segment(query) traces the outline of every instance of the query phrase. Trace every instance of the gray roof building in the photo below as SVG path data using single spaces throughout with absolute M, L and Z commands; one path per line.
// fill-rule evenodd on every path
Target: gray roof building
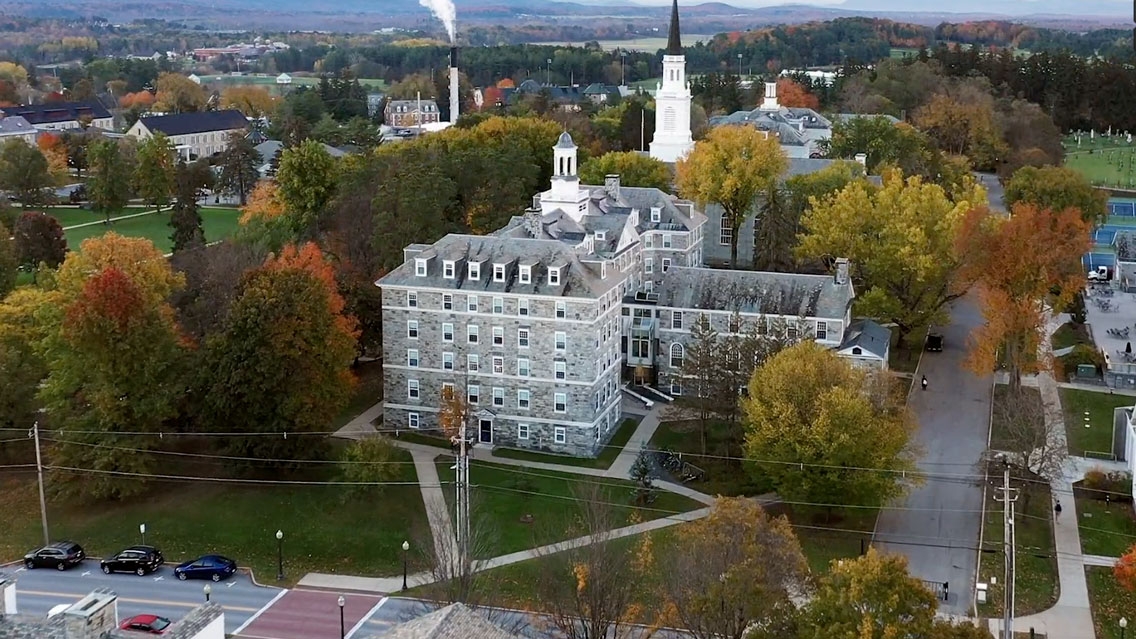
M 831 276 L 682 267 L 671 267 L 656 290 L 658 297 L 657 305 L 663 307 L 734 312 L 748 314 L 812 317 L 826 319 L 841 319 L 846 315 L 853 299 L 852 287 Z
M 0 115 L 0 139 L 12 137 L 30 138 L 32 142 L 38 130 L 23 117 L 16 115 L 10 115 L 6 116 Z
M 383 634 L 375 635 L 373 639 L 520 639 L 517 635 L 509 633 L 491 622 L 483 615 L 459 603 L 455 603 L 400 625 Z

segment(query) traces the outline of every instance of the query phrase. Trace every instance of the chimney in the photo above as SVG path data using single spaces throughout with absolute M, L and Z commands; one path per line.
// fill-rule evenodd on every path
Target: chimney
M 16 582 L 14 578 L 7 574 L 0 572 L 0 617 L 17 614 L 16 589 Z
M 858 153 L 854 156 L 856 162 L 860 164 L 866 171 L 866 161 L 867 157 L 865 153 Z
M 542 212 L 539 207 L 535 206 L 525 210 L 523 217 L 523 225 L 526 231 L 534 238 L 541 239 L 543 235 L 543 229 L 541 221 L 542 217 Z
M 106 633 L 117 629 L 118 624 L 117 597 L 115 593 L 107 589 L 96 589 L 76 603 L 62 612 L 65 639 L 99 639 Z
M 450 50 L 449 85 L 450 113 L 450 121 L 452 125 L 457 122 L 459 116 L 460 102 L 460 94 L 458 68 L 458 47 L 454 46 Z
M 620 176 L 617 174 L 607 174 L 605 177 L 605 190 L 611 198 L 618 200 L 620 196 Z
M 803 119 L 802 119 L 798 121 L 798 132 L 803 134 L 805 129 L 805 124 Z
M 836 258 L 835 265 L 836 270 L 835 275 L 835 284 L 839 286 L 847 285 L 849 281 L 849 260 L 846 258 Z

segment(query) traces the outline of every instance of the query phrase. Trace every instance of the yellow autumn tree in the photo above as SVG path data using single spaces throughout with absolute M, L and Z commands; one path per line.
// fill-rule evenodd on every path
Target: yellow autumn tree
M 57 277 L 57 286 L 67 299 L 75 299 L 83 289 L 91 275 L 112 268 L 122 271 L 141 293 L 147 305 L 156 306 L 164 302 L 171 293 L 184 285 L 184 276 L 172 269 L 170 263 L 150 240 L 143 238 L 125 237 L 114 232 L 109 232 L 101 236 L 84 240 L 77 251 L 70 252 L 60 267 Z
M 274 112 L 277 100 L 263 88 L 254 86 L 234 86 L 225 88 L 222 92 L 220 98 L 220 104 L 223 109 L 234 109 L 238 110 L 247 117 L 259 118 Z
M 755 201 L 759 194 L 765 193 L 788 168 L 788 160 L 776 139 L 750 126 L 721 126 L 713 129 L 695 147 L 686 158 L 676 163 L 676 182 L 680 196 L 695 201 L 702 207 L 712 204 L 718 204 L 724 212 L 723 223 L 736 230 L 730 236 L 731 267 L 737 266 L 739 228 L 755 210 Z
M 249 195 L 246 205 L 242 209 L 242 215 L 239 220 L 240 225 L 246 225 L 255 220 L 268 221 L 273 220 L 283 215 L 285 210 L 283 202 L 279 196 L 275 180 L 260 180 Z
M 442 387 L 439 414 L 439 423 L 442 430 L 448 437 L 460 437 L 462 425 L 468 423 L 470 408 L 463 391 L 458 390 L 452 384 Z
M 203 111 L 207 101 L 207 97 L 203 87 L 181 74 L 165 72 L 160 74 L 155 84 L 156 92 L 155 110 L 170 113 L 179 113 Z

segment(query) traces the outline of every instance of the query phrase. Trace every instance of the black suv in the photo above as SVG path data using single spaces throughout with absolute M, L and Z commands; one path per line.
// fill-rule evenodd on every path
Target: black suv
M 25 567 L 29 569 L 40 567 L 53 567 L 61 571 L 82 562 L 86 555 L 81 546 L 74 542 L 65 541 L 54 543 L 26 554 L 24 560 Z
M 927 334 L 925 345 L 925 350 L 933 352 L 941 352 L 943 348 L 944 339 L 942 334 L 932 332 Z
M 140 576 L 153 572 L 164 563 L 164 558 L 160 550 L 154 547 L 145 545 L 136 545 L 123 550 L 112 557 L 104 559 L 100 562 L 102 571 L 106 574 L 110 574 L 114 572 L 132 572 Z

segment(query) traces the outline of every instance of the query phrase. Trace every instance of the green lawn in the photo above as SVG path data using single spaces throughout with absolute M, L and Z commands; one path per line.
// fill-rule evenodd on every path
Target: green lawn
M 470 461 L 471 499 L 475 517 L 482 517 L 492 533 L 481 556 L 490 557 L 543 545 L 585 534 L 577 529 L 576 491 L 592 483 L 600 485 L 605 501 L 617 509 L 618 518 L 630 525 L 633 519 L 644 521 L 700 508 L 702 504 L 675 494 L 659 491 L 658 498 L 647 508 L 637 508 L 632 505 L 633 482 Z M 452 501 L 455 476 L 452 457 L 441 457 L 437 463 L 438 472 L 448 501 Z M 531 524 L 521 520 L 527 515 L 532 515 Z
M 798 538 L 811 570 L 815 575 L 828 572 L 831 561 L 857 557 L 868 547 L 878 516 L 878 509 L 850 509 L 830 512 L 822 508 L 773 504 L 766 509 L 770 514 L 787 516 Z
M 109 231 L 132 237 L 141 237 L 151 240 L 162 253 L 170 252 L 172 244 L 170 240 L 172 230 L 169 224 L 168 208 L 162 212 L 114 222 L 108 227 L 100 224 L 71 229 L 65 232 L 69 248 L 76 251 L 84 239 L 101 236 Z M 232 208 L 209 207 L 200 209 L 206 241 L 211 242 L 227 238 L 237 229 L 240 212 Z
M 138 523 L 147 524 L 147 542 L 159 546 L 171 564 L 208 552 L 219 552 L 233 557 L 241 566 L 251 566 L 260 581 L 274 581 L 277 560 L 274 534 L 278 529 L 284 532 L 285 575 L 291 583 L 310 571 L 365 575 L 393 575 L 401 571 L 402 542 L 426 527 L 424 506 L 417 486 L 387 486 L 381 494 L 345 498 L 343 486 L 235 486 L 200 482 L 159 484 L 148 494 L 119 503 L 54 500 L 49 503 L 49 520 L 53 539 L 74 539 L 94 557 L 109 554 L 138 541 Z M 16 559 L 42 542 L 35 482 L 27 478 L 0 480 L 0 511 L 4 512 L 5 528 L 0 538 L 0 562 Z M 412 463 L 403 464 L 400 481 L 417 481 Z M 410 455 L 403 452 L 404 461 L 410 462 Z
M 892 339 L 889 354 L 889 368 L 893 371 L 911 373 L 915 372 L 925 344 L 928 329 L 926 328 L 916 330 L 906 336 L 905 343 L 901 349 L 898 343 L 899 333 L 894 327 L 891 331 Z
M 1065 160 L 1067 166 L 1082 173 L 1091 182 L 1096 185 L 1132 188 L 1136 185 L 1136 145 L 1130 145 L 1123 139 L 1116 137 L 1109 139 L 1099 137 L 1093 142 L 1084 136 L 1081 146 L 1077 147 L 1076 142 L 1067 137 L 1065 144 L 1067 149 Z
M 1076 497 L 1082 552 L 1088 554 L 1118 557 L 1136 542 L 1136 520 L 1131 502 L 1120 503 L 1094 499 L 1078 490 Z
M 1132 406 L 1136 398 L 1122 395 L 1076 389 L 1060 388 L 1059 392 L 1065 418 L 1069 454 L 1077 456 L 1084 455 L 1088 452 L 1106 456 L 1111 455 L 1113 442 L 1113 412 L 1116 407 Z M 1087 410 L 1090 428 L 1085 428 L 1085 416 Z
M 1093 344 L 1084 325 L 1076 325 L 1068 322 L 1061 325 L 1055 332 L 1052 337 L 1052 348 L 1055 350 L 1071 347 L 1080 344 Z
M 357 382 L 352 398 L 344 409 L 333 423 L 334 427 L 338 428 L 343 426 L 375 404 L 382 400 L 382 361 L 371 361 L 369 362 L 362 362 L 353 368 L 353 372 L 356 376 Z
M 508 448 L 498 448 L 493 451 L 493 456 L 497 457 L 547 463 L 602 469 L 608 469 L 622 450 L 634 433 L 639 422 L 637 419 L 625 419 L 613 435 L 611 440 L 596 458 L 585 458 Z
M 1005 426 L 1002 422 L 1003 412 L 997 408 L 1007 401 L 1011 388 L 1005 384 L 995 384 L 993 394 L 994 409 L 991 416 L 992 421 L 991 426 L 989 447 L 993 450 L 1009 450 L 1012 446 L 1009 436 L 1005 433 Z M 1036 388 L 1022 386 L 1020 392 L 1031 397 L 1040 405 L 1042 401 L 1040 391 Z
M 755 477 L 752 470 L 736 459 L 722 459 L 728 457 L 738 458 L 742 456 L 741 443 L 741 426 L 737 424 L 731 425 L 724 422 L 714 422 L 708 427 L 706 456 L 702 455 L 701 438 L 697 423 L 692 421 L 661 422 L 650 442 L 652 448 L 682 453 L 684 459 L 703 470 L 706 476 L 703 480 L 691 482 L 689 487 L 711 495 L 735 496 L 740 495 L 759 495 L 772 491 L 772 486 L 768 480 Z
M 1059 592 L 1059 585 L 1052 529 L 1052 504 L 1049 487 L 1043 483 L 1027 484 L 1011 481 L 1016 486 L 1032 486 L 1020 491 L 1015 518 L 1017 551 L 1016 614 L 1023 615 L 1035 613 L 1049 608 L 1056 602 Z M 979 604 L 979 615 L 989 617 L 1001 616 L 1004 584 L 1002 580 L 1004 561 L 1004 554 L 1002 549 L 1004 516 L 1002 503 L 995 501 L 995 491 L 987 489 L 987 495 L 981 571 L 977 581 L 990 583 L 993 576 L 999 582 L 989 587 L 987 604 Z
M 1086 567 L 1086 573 L 1091 612 L 1093 620 L 1096 639 L 1119 639 L 1133 636 L 1133 630 L 1129 630 L 1123 635 L 1117 621 L 1122 617 L 1127 618 L 1130 624 L 1134 623 L 1136 615 L 1136 594 L 1121 587 L 1114 577 L 1111 568 L 1103 567 Z

